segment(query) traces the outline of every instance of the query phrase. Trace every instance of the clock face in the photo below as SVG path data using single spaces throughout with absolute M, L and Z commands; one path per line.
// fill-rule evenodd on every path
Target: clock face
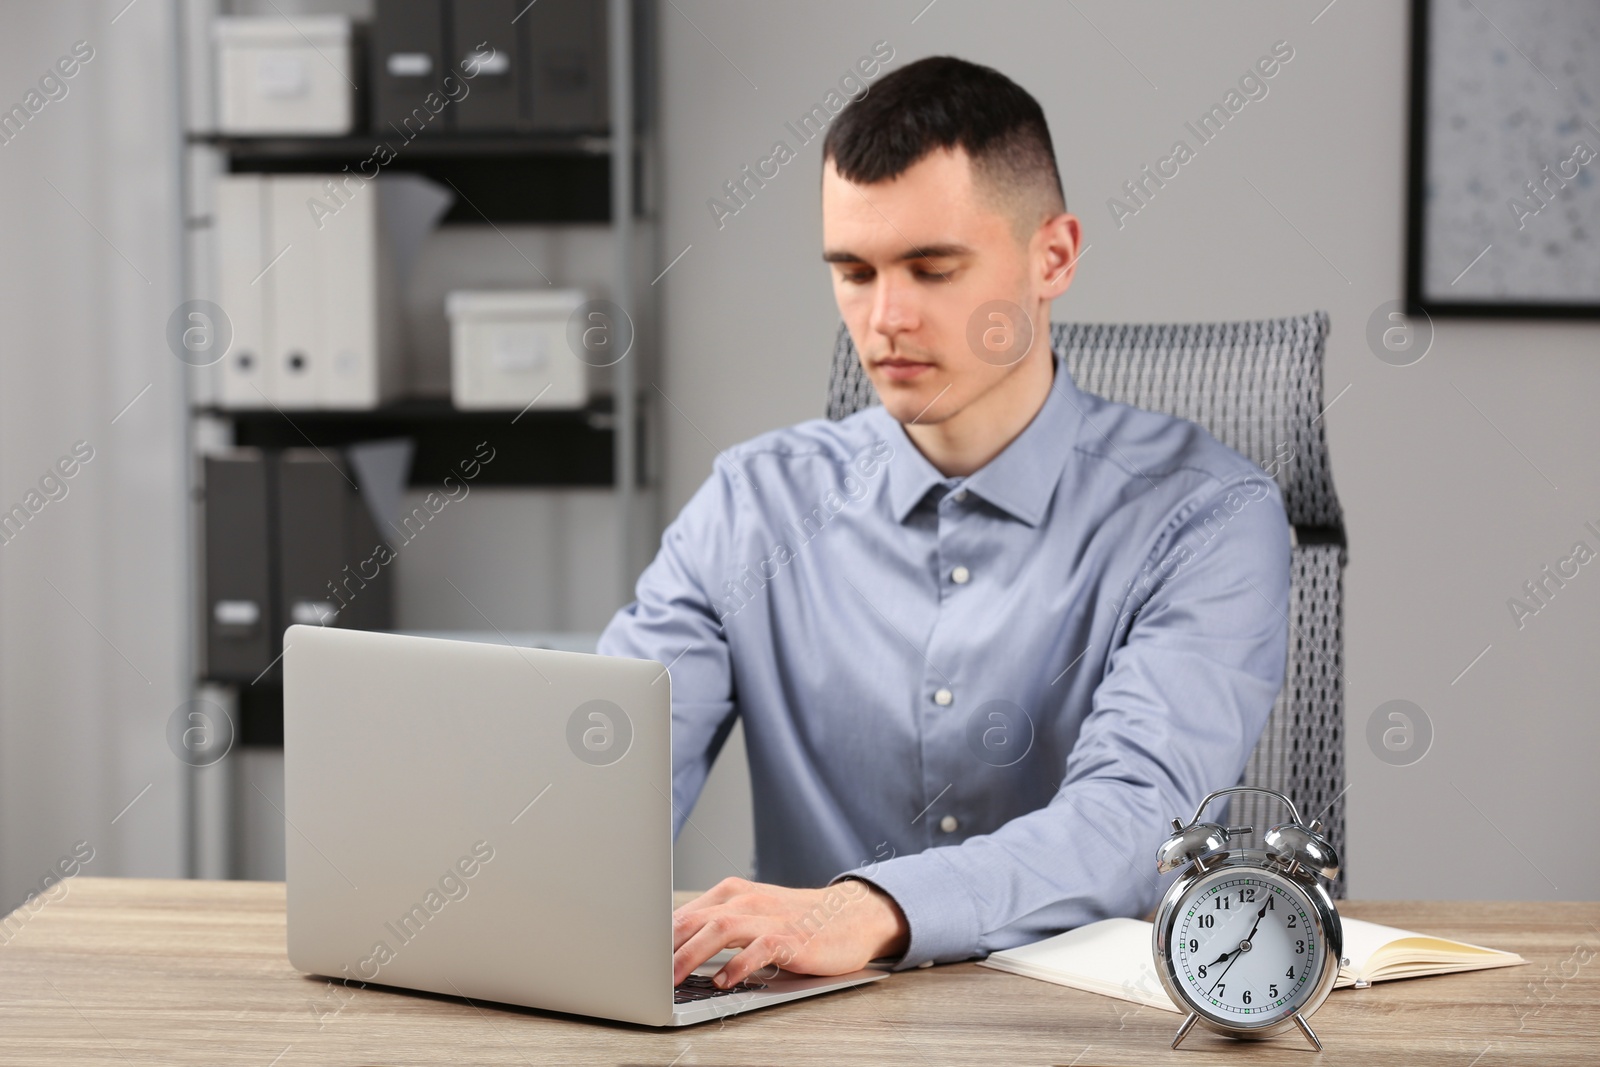
M 1233 868 L 1202 877 L 1182 898 L 1175 909 L 1169 948 L 1172 974 L 1181 993 L 1195 1011 L 1218 1022 L 1243 1028 L 1262 1027 L 1296 1012 L 1315 990 L 1323 967 L 1324 945 L 1308 899 L 1292 885 L 1262 872 Z

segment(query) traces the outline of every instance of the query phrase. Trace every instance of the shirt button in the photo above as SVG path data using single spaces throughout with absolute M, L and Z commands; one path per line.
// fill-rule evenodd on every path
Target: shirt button
M 966 500 L 968 493 L 966 489 L 960 489 L 953 493 L 953 499 L 957 502 L 963 502 Z
M 952 569 L 950 576 L 952 581 L 956 584 L 964 584 L 968 582 L 970 578 L 970 572 L 967 567 L 958 565 Z
M 947 833 L 953 833 L 958 829 L 959 823 L 955 816 L 946 814 L 941 820 L 939 824 L 940 829 Z
M 917 966 L 919 968 L 928 968 L 933 966 L 934 961 L 930 960 L 921 961 Z
M 949 706 L 953 701 L 953 694 L 951 690 L 947 688 L 941 688 L 934 693 L 934 702 L 940 706 Z

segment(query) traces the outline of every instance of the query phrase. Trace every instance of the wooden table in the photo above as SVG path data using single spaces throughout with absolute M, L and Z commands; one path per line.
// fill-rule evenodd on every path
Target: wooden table
M 0 957 L 0 1063 L 300 1066 L 304 1065 L 575 1064 L 853 1064 L 1230 1064 L 1246 1062 L 1475 1067 L 1512 1063 L 1552 1066 L 1600 1063 L 1600 903 L 1347 902 L 1346 914 L 1518 951 L 1528 966 L 1336 991 L 1313 1020 L 1326 1050 L 1318 1057 L 1294 1034 L 1262 1043 L 1237 1043 L 1197 1030 L 1176 1053 L 1167 1049 L 1180 1016 L 965 964 L 908 972 L 865 986 L 696 1027 L 664 1031 L 479 1004 L 444 997 L 334 988 L 291 970 L 285 955 L 284 887 L 278 883 L 163 881 L 77 877 L 64 896 L 8 923 Z

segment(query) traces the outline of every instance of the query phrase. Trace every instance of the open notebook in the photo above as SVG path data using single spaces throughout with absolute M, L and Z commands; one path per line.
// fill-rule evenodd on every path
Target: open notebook
M 981 965 L 1174 1012 L 1180 1011 L 1161 986 L 1152 956 L 1152 924 L 1135 919 L 1115 918 L 1101 921 L 1031 944 L 991 954 Z M 1344 953 L 1351 966 L 1341 969 L 1336 987 L 1364 987 L 1376 981 L 1433 975 L 1521 964 L 1526 962 L 1516 954 L 1343 917 Z

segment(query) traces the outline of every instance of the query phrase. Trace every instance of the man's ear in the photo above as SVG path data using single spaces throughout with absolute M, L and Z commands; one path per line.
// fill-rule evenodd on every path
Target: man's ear
M 1074 215 L 1063 212 L 1044 221 L 1034 235 L 1035 261 L 1039 266 L 1041 287 L 1039 296 L 1046 300 L 1052 300 L 1066 291 L 1075 273 L 1077 262 L 1082 253 L 1080 220 Z

